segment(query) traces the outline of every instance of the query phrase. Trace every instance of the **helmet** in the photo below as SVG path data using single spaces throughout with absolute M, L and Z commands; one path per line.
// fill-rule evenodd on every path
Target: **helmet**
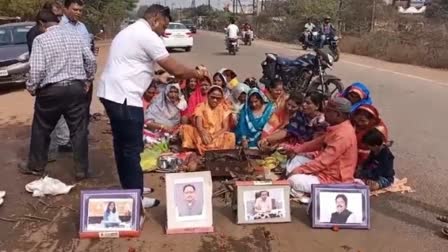
M 329 15 L 325 15 L 327 16 L 324 16 L 324 20 L 331 20 L 331 17 Z

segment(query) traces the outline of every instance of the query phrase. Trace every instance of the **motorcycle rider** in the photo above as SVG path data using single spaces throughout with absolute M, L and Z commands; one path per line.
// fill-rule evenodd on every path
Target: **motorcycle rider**
M 313 23 L 311 18 L 308 18 L 307 21 L 304 26 L 305 30 L 304 31 L 304 35 L 303 33 L 305 44 L 309 45 L 308 44 L 312 41 L 310 41 L 310 38 L 312 38 L 312 33 L 313 31 L 316 27 L 317 26 Z
M 250 40 L 253 40 L 253 30 L 250 24 L 248 23 L 246 23 L 244 27 L 243 36 L 243 39 L 245 34 L 244 33 L 248 33 L 250 36 Z
M 331 22 L 331 17 L 327 15 L 327 16 L 324 17 L 324 21 L 321 25 L 320 30 L 321 37 L 320 42 L 320 48 L 324 48 L 323 47 L 327 39 L 330 38 L 334 37 L 336 33 L 336 29 L 334 25 Z
M 229 41 L 231 39 L 236 39 L 237 43 L 237 48 L 239 47 L 238 38 L 239 29 L 237 25 L 235 25 L 235 20 L 236 19 L 232 18 L 230 19 L 230 23 L 227 28 L 225 28 L 227 36 L 226 37 L 225 43 L 226 45 L 226 49 L 228 49 Z

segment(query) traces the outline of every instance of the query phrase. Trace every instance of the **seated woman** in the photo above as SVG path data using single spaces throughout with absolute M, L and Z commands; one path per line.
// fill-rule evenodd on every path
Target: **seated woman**
M 232 89 L 234 88 L 240 83 L 237 78 L 237 74 L 232 70 L 228 69 L 223 68 L 225 69 L 222 69 L 218 72 L 221 73 L 225 78 L 225 80 L 227 84 L 227 88 Z
M 228 84 L 226 78 L 221 72 L 218 72 L 213 75 L 213 83 L 211 84 L 218 86 L 222 88 L 224 93 L 224 98 L 226 101 L 230 99 L 231 95 L 231 92 L 229 88 L 228 89 Z
M 345 89 L 343 93 L 340 95 L 342 96 L 350 101 L 352 105 L 351 112 L 353 112 L 360 106 L 364 104 L 366 104 L 371 105 L 373 102 L 370 96 L 370 92 L 366 85 L 362 84 L 364 83 L 356 82 L 358 83 L 354 83 Z
M 382 119 L 381 120 L 378 110 L 374 106 L 370 105 L 362 105 L 352 114 L 352 124 L 354 125 L 358 144 L 358 164 L 362 164 L 367 158 L 370 152 L 368 145 L 364 144 L 362 140 L 366 133 L 372 129 L 375 128 L 382 132 L 384 136 L 384 142 L 388 145 L 388 130 Z
M 211 85 L 211 81 L 209 77 L 207 76 L 199 83 L 201 84 L 196 86 L 195 90 L 190 96 L 187 103 L 188 105 L 187 109 L 181 112 L 182 117 L 182 121 L 184 124 L 188 123 L 192 123 L 191 117 L 193 116 L 195 110 L 199 104 L 205 101 L 207 96 L 207 92 Z
M 325 131 L 328 125 L 325 121 L 323 110 L 325 97 L 321 94 L 317 92 L 313 92 L 309 94 L 304 99 L 302 95 L 294 94 L 290 96 L 287 102 L 287 108 L 291 116 L 289 120 L 289 124 L 284 128 L 277 131 L 261 140 L 260 146 L 267 147 L 280 143 L 286 140 L 292 144 L 299 143 L 303 143 L 311 140 L 318 136 L 322 135 Z
M 238 120 L 240 111 L 246 102 L 247 95 L 250 89 L 250 87 L 245 84 L 241 83 L 235 87 L 231 92 L 232 95 L 230 101 L 231 99 L 232 107 L 232 124 L 235 126 Z
M 267 97 L 257 88 L 254 88 L 249 91 L 246 103 L 241 110 L 236 130 L 237 143 L 241 145 L 245 148 L 256 148 L 261 137 L 271 133 L 277 129 L 280 125 L 279 121 L 274 113 L 275 107 L 273 103 L 269 101 Z
M 275 113 L 279 120 L 282 128 L 286 126 L 288 124 L 289 120 L 288 112 L 286 106 L 287 101 L 289 96 L 290 95 L 285 92 L 283 81 L 280 79 L 275 79 L 270 87 L 268 87 L 266 95 L 276 106 L 276 108 Z
M 181 85 L 180 85 L 182 92 L 184 96 L 187 101 L 189 100 L 191 94 L 195 91 L 197 86 L 199 86 L 199 81 L 194 78 L 191 79 L 182 81 Z
M 168 84 L 164 90 L 149 107 L 145 114 L 145 128 L 144 135 L 147 140 L 160 138 L 164 133 L 168 133 L 172 134 L 176 131 L 181 121 L 181 111 L 186 110 L 187 104 L 181 92 L 179 84 Z
M 221 87 L 217 86 L 212 86 L 207 93 L 207 101 L 200 104 L 196 109 L 193 116 L 195 121 L 194 125 L 183 125 L 180 130 L 180 134 L 182 141 L 182 147 L 186 149 L 197 149 L 201 155 L 208 150 L 233 149 L 235 148 L 235 134 L 229 131 L 229 118 L 231 115 L 231 110 L 226 107 L 223 102 L 224 97 L 224 93 Z
M 143 108 L 145 112 L 149 107 L 153 101 L 155 97 L 158 93 L 157 87 L 155 82 L 153 80 L 150 85 L 145 92 L 143 96 Z

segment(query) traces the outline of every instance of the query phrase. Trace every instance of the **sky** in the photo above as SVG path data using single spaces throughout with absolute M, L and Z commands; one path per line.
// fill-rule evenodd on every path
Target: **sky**
M 191 5 L 191 0 L 140 0 L 139 3 L 141 5 L 149 5 L 159 3 L 165 5 L 165 1 L 167 6 L 172 7 L 174 3 L 174 8 L 185 7 L 190 7 Z M 226 4 L 230 4 L 231 7 L 232 0 L 210 0 L 212 7 L 217 8 L 222 8 Z M 195 0 L 196 2 L 196 6 L 202 5 L 204 4 L 208 4 L 208 0 Z M 242 5 L 243 4 L 247 3 L 251 3 L 254 1 L 250 0 L 241 0 Z

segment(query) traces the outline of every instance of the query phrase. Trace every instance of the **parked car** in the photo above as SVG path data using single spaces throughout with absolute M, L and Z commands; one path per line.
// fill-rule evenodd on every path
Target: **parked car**
M 193 44 L 193 39 L 191 31 L 183 24 L 181 23 L 170 23 L 165 31 L 165 32 L 162 37 L 162 39 L 167 49 L 181 48 L 188 52 L 192 50 Z
M 197 31 L 197 29 L 193 22 L 190 20 L 184 20 L 179 23 L 181 23 L 185 25 L 191 32 L 195 34 Z
M 35 24 L 34 22 L 22 22 L 18 23 L 12 23 L 0 25 L 0 86 L 9 85 L 23 85 L 27 79 L 27 74 L 29 71 L 29 56 L 26 36 L 28 32 Z

